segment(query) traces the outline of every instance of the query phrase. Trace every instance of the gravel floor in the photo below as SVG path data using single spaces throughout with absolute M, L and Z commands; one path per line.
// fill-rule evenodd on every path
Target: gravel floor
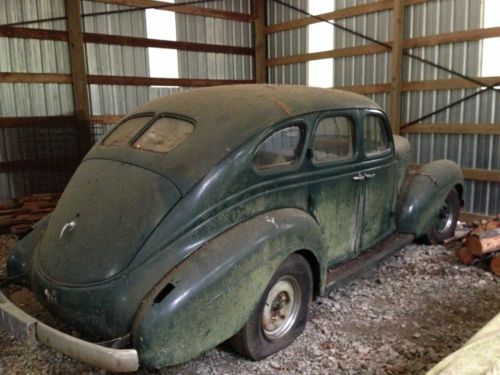
M 500 311 L 500 280 L 481 267 L 467 267 L 458 263 L 455 254 L 457 243 L 448 247 L 438 246 L 418 246 L 412 244 L 401 251 L 361 278 L 331 292 L 328 297 L 319 299 L 312 305 L 310 320 L 304 334 L 285 350 L 263 361 L 253 362 L 239 357 L 223 347 L 213 349 L 185 364 L 153 372 L 141 370 L 139 374 L 249 374 L 262 373 L 285 374 L 422 374 L 449 353 L 457 349 L 477 330 Z M 0 374 L 90 374 L 102 372 L 72 360 L 59 353 L 43 347 L 30 349 L 0 330 Z M 26 293 L 19 291 L 14 294 L 16 301 L 33 314 L 49 319 Z M 8 236 L 0 236 L 0 277 L 3 271 L 5 255 L 15 239 Z

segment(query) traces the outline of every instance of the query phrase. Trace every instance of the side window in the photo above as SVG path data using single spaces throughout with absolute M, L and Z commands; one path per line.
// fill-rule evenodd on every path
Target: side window
M 297 125 L 293 125 L 277 131 L 272 134 L 261 143 L 256 152 L 254 159 L 254 164 L 257 170 L 263 170 L 279 166 L 290 165 L 296 162 L 299 158 L 303 143 L 302 141 L 303 133 L 301 127 Z
M 354 153 L 354 124 L 350 118 L 343 116 L 336 116 L 322 119 L 319 123 L 317 127 L 314 135 L 312 147 L 313 151 L 313 162 L 318 163 L 351 159 Z
M 370 115 L 364 118 L 363 127 L 364 150 L 365 154 L 369 156 L 374 155 L 386 153 L 390 149 L 387 134 L 384 127 L 384 123 L 381 117 L 375 116 L 370 116 Z

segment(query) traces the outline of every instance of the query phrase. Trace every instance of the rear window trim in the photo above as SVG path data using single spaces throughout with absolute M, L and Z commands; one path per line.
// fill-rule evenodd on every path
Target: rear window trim
M 143 117 L 151 117 L 151 119 L 144 124 L 142 128 L 137 132 L 141 134 L 144 129 L 145 128 L 150 126 L 154 120 L 155 120 L 156 116 L 154 112 L 145 112 L 143 113 L 139 113 L 128 116 L 122 119 L 117 123 L 114 126 L 106 136 L 102 138 L 99 142 L 100 145 L 107 147 L 121 147 L 119 146 L 112 146 L 104 145 L 104 143 L 122 124 L 130 120 Z M 131 145 L 130 140 L 123 145 Z M 134 138 L 135 136 L 131 137 Z
M 126 146 L 138 151 L 143 152 L 145 150 L 139 150 L 131 146 L 152 126 L 153 126 L 156 121 L 161 118 L 172 118 L 185 121 L 193 125 L 193 134 L 196 129 L 197 122 L 193 119 L 189 117 L 175 113 L 167 112 L 156 113 L 152 112 L 146 112 L 134 114 L 124 118 L 118 122 L 108 134 L 99 141 L 99 145 L 106 147 L 121 147 Z M 125 143 L 120 146 L 113 146 L 105 145 L 104 143 L 108 137 L 109 137 L 124 123 L 133 119 L 140 118 L 143 117 L 151 117 L 151 119 L 145 123 L 143 127 Z
M 139 138 L 151 128 L 158 119 L 163 118 L 172 118 L 184 121 L 190 123 L 194 128 L 192 134 L 188 137 L 189 139 L 196 130 L 196 121 L 193 119 L 179 114 L 167 112 L 157 113 L 153 118 L 152 121 L 148 122 L 135 136 L 133 136 L 128 144 L 132 149 L 140 151 L 144 151 L 145 150 L 140 150 L 133 147 L 132 146 Z

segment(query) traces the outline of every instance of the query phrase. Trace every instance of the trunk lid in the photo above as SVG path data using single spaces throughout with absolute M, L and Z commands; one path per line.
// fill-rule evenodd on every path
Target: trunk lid
M 91 159 L 83 162 L 78 168 L 64 192 L 51 218 L 38 254 L 38 261 L 45 275 L 56 281 L 71 284 L 85 284 L 97 282 L 111 277 L 125 269 L 140 249 L 142 245 L 162 219 L 181 197 L 177 187 L 166 178 L 146 169 L 121 162 L 99 159 Z

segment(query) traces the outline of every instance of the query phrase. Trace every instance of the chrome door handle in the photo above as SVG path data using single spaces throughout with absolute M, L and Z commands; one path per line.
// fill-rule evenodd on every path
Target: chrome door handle
M 351 178 L 355 181 L 361 181 L 365 179 L 365 176 L 361 174 L 356 175 Z
M 374 178 L 376 175 L 376 173 L 364 173 L 364 176 L 368 179 Z

